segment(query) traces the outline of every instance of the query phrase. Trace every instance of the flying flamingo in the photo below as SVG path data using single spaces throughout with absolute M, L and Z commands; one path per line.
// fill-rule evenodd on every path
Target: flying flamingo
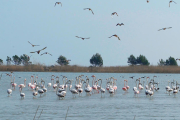
M 175 1 L 171 0 L 169 2 L 169 6 L 170 8 L 170 3 L 175 2 L 173 3 L 177 4 Z

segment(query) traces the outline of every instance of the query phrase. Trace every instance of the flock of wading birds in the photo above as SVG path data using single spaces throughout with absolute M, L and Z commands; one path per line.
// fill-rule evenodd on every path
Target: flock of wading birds
M 90 76 L 92 77 L 92 86 L 90 86 L 90 80 L 87 76 L 81 75 L 77 77 L 76 77 L 74 85 L 72 85 L 73 81 L 74 80 L 68 80 L 66 76 L 61 75 L 62 79 L 61 83 L 58 76 L 57 77 L 53 75 L 51 77 L 51 82 L 45 85 L 45 82 L 42 78 L 39 83 L 37 82 L 38 78 L 38 77 L 31 76 L 31 81 L 29 81 L 28 86 L 28 90 L 32 91 L 32 96 L 35 97 L 39 94 L 41 98 L 41 95 L 46 93 L 49 90 L 53 89 L 59 99 L 61 98 L 65 98 L 67 91 L 71 92 L 73 96 L 73 98 L 76 97 L 76 94 L 79 94 L 79 96 L 82 96 L 83 91 L 85 91 L 87 96 L 88 95 L 97 94 L 101 91 L 101 97 L 105 97 L 105 92 L 107 91 L 110 95 L 111 96 L 116 93 L 117 89 L 116 81 L 118 80 L 113 77 L 109 77 L 111 78 L 106 79 L 106 88 L 102 88 L 102 79 L 97 79 L 96 81 L 96 76 L 94 75 Z M 154 78 L 158 76 L 153 76 L 153 80 L 148 77 L 145 76 L 135 80 L 136 84 L 136 85 L 133 89 L 135 97 L 138 97 L 138 95 L 145 87 L 145 94 L 148 96 L 153 96 L 154 92 L 154 91 L 158 91 L 160 89 L 158 86 L 159 82 L 155 82 Z M 179 93 L 178 92 L 179 86 L 178 82 L 173 80 L 173 82 L 168 81 L 168 86 L 165 87 L 165 90 L 170 93 L 173 92 L 173 94 Z M 5 73 L 6 75 L 10 77 L 11 81 L 10 83 L 10 87 L 7 91 L 8 97 L 10 96 L 15 89 L 17 85 L 15 82 L 15 77 L 13 77 L 13 73 L 7 74 L 9 73 Z M 26 86 L 26 79 L 24 79 L 24 84 L 19 84 L 18 86 L 20 93 L 20 95 L 21 99 L 25 98 L 25 93 L 21 92 Z M 128 84 L 128 80 L 124 80 L 124 87 L 122 87 L 123 92 L 124 91 L 128 91 L 129 87 Z M 145 86 L 145 81 L 141 82 L 141 78 L 147 79 L 146 80 L 147 84 Z M 2 73 L 0 78 L 1 78 L 4 73 Z M 170 88 L 169 83 L 171 83 L 171 87 Z M 132 76 L 131 78 L 132 80 L 134 76 Z M 84 77 L 85 79 L 82 78 Z

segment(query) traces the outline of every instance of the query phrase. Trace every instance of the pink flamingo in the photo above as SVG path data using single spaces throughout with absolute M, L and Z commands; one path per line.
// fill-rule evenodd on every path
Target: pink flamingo
M 52 79 L 53 81 L 53 88 L 56 89 L 57 87 L 57 83 L 54 84 L 54 79 Z M 59 81 L 59 77 L 57 75 L 56 80 L 57 81 Z
M 126 80 L 126 85 L 127 91 L 130 87 L 128 85 L 128 80 Z
M 95 83 L 96 76 L 94 75 L 90 76 L 93 78 L 92 83 L 92 89 L 97 91 L 97 85 Z
M 35 89 L 36 85 L 34 83 L 34 76 L 31 76 L 32 79 L 33 77 L 33 82 L 30 86 L 31 89 Z
M 122 90 L 127 91 L 127 86 L 126 88 L 125 82 L 128 80 L 124 80 L 124 88 L 123 86 Z
M 106 90 L 109 90 L 110 86 L 109 82 L 110 84 L 109 79 L 110 78 L 106 79 L 107 80 L 106 85 Z
M 117 81 L 118 80 L 113 78 L 113 88 L 116 92 L 117 88 L 115 80 Z
M 15 87 L 18 85 L 15 83 L 14 84 L 15 76 L 12 83 L 12 87 L 13 87 L 15 91 Z
M 24 84 L 20 84 L 18 87 L 22 89 L 23 88 L 26 86 L 26 79 L 24 79 Z
M 31 77 L 31 83 L 28 83 L 28 90 L 29 88 L 32 84 L 32 75 Z

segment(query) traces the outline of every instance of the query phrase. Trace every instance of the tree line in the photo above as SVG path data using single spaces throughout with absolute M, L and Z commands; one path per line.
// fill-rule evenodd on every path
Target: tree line
M 6 58 L 7 65 L 11 65 L 13 63 L 15 65 L 21 65 L 21 64 L 25 66 L 30 65 L 32 65 L 32 61 L 31 63 L 30 58 L 28 55 L 24 54 L 20 56 L 16 55 L 12 56 L 12 58 L 8 56 L 7 55 L 7 60 Z M 144 55 L 140 55 L 137 57 L 133 56 L 135 55 L 130 55 L 128 58 L 127 64 L 128 63 L 130 65 L 144 65 L 149 66 L 150 64 L 146 57 Z M 90 59 L 90 63 L 92 67 L 99 67 L 103 66 L 103 60 L 100 54 L 98 53 L 94 54 Z M 170 66 L 168 65 L 178 66 L 177 62 L 176 61 L 173 57 L 170 56 L 169 58 L 165 60 L 161 59 L 159 60 L 158 65 L 159 66 Z M 71 60 L 67 59 L 65 56 L 60 55 L 57 60 L 56 62 L 60 65 L 62 66 L 67 65 L 68 65 Z M 3 65 L 3 61 L 4 60 L 0 59 L 0 65 Z

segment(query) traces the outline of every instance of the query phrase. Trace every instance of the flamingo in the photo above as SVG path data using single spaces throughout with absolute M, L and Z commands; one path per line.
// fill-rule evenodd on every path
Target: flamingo
M 169 2 L 169 6 L 170 8 L 170 3 L 175 2 L 173 3 L 177 4 L 175 1 L 171 0 Z
M 150 77 L 146 77 L 147 84 L 145 87 L 147 90 L 148 88 L 148 80 L 147 79 Z
M 110 78 L 106 79 L 107 80 L 106 85 L 106 90 L 109 90 L 110 85 L 109 82 L 110 84 L 109 79 Z
M 38 89 L 38 93 L 40 94 L 40 98 L 41 96 L 44 92 L 43 89 Z
M 76 97 L 75 94 L 78 94 L 78 91 L 75 89 L 70 89 L 70 90 L 72 94 L 73 95 L 75 96 L 72 97 Z M 66 82 L 72 85 L 72 82 L 73 81 L 69 80 Z
M 99 79 L 98 78 L 98 82 L 100 80 L 101 82 L 100 86 L 101 96 L 102 98 L 102 92 L 104 94 L 105 93 L 105 89 L 103 88 L 102 87 L 102 79 Z
M 96 76 L 94 75 L 90 76 L 93 78 L 92 83 L 92 87 L 93 91 L 96 90 L 97 92 L 97 85 L 95 84 Z
M 15 87 L 18 85 L 14 82 L 15 80 L 15 76 L 12 83 L 12 87 L 13 87 L 15 91 Z
M 113 88 L 116 92 L 117 88 L 115 80 L 117 81 L 118 80 L 113 78 Z
M 86 93 L 90 93 L 92 91 L 92 87 L 90 87 L 89 82 L 89 78 L 87 78 L 86 81 L 86 85 L 85 89 L 84 89 Z
M 130 87 L 128 85 L 128 80 L 126 80 L 126 85 L 127 91 Z
M 139 94 L 139 90 L 137 88 L 137 81 L 140 79 L 137 79 L 136 82 L 136 87 L 133 87 L 133 90 L 135 95 Z
M 57 87 L 57 83 L 54 84 L 54 78 L 53 81 L 53 88 L 56 89 Z M 59 77 L 57 75 L 56 80 L 57 81 L 59 81 Z
M 80 96 L 81 95 L 82 97 L 83 88 L 83 84 L 86 82 L 84 80 L 81 80 L 81 84 L 82 82 L 83 81 L 84 81 L 81 88 L 78 89 L 79 95 Z
M 33 81 L 31 85 L 30 86 L 31 89 L 34 90 L 36 86 L 34 83 L 34 76 L 31 76 L 32 79 L 33 77 Z
M 52 77 L 56 77 L 53 75 L 51 76 L 51 83 L 48 83 L 47 86 L 48 88 L 51 87 L 52 83 L 52 80 L 54 80 Z
M 58 86 L 56 89 L 56 94 L 59 98 L 60 101 L 60 98 L 64 98 L 65 96 L 65 94 L 63 92 L 59 93 L 58 90 Z M 58 85 L 59 87 L 59 82 Z
M 75 89 L 77 89 L 81 88 L 81 85 L 79 83 L 80 78 L 78 77 L 76 77 L 75 85 Z M 70 85 L 72 85 L 71 83 Z
M 24 84 L 20 84 L 18 87 L 24 88 L 26 85 L 26 79 L 24 79 Z
M 126 88 L 125 82 L 128 80 L 124 80 L 124 88 L 123 86 L 122 90 L 127 91 L 127 86 Z
M 40 81 L 43 82 L 43 89 L 41 89 L 45 92 L 43 93 L 47 92 L 47 88 L 45 88 L 45 81 L 44 80 Z
M 32 84 L 32 75 L 31 77 L 31 83 L 28 83 L 28 90 L 29 88 Z
M 36 92 L 38 85 L 36 85 L 36 90 L 35 88 L 32 94 L 32 95 L 36 97 L 38 94 L 37 90 Z
M 165 87 L 165 88 L 167 92 L 169 88 L 170 90 L 169 82 L 171 81 L 168 81 L 168 86 Z
M 7 90 L 8 96 L 11 94 L 12 96 L 12 91 L 11 87 L 12 81 L 10 84 L 10 89 Z
M 23 87 L 21 85 L 19 88 L 21 99 L 25 97 L 25 93 L 22 93 L 22 91 Z

